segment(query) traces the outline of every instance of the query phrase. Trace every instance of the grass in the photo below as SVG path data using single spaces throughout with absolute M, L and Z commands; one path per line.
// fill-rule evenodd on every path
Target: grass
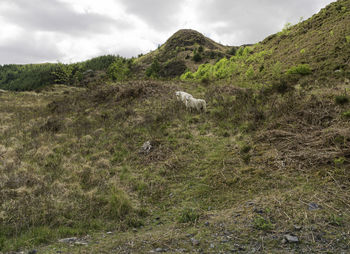
M 187 82 L 140 80 L 107 84 L 95 80 L 83 88 L 51 86 L 39 92 L 0 92 L 0 252 L 37 250 L 41 253 L 121 253 L 125 252 L 142 253 L 161 248 L 167 252 L 186 251 L 192 253 L 203 251 L 216 253 L 232 251 L 248 252 L 254 249 L 269 252 L 346 252 L 350 244 L 348 234 L 350 220 L 349 159 L 348 97 L 339 93 L 344 89 L 348 66 L 343 64 L 341 56 L 348 54 L 348 47 L 344 47 L 344 32 L 349 26 L 343 15 L 348 14 L 348 1 L 338 1 L 309 20 L 292 27 L 251 47 L 241 47 L 235 51 L 235 56 L 215 62 L 210 56 L 209 47 L 203 46 L 201 54 L 211 60 L 193 73 L 185 74 Z M 199 47 L 199 41 L 212 42 L 196 33 L 187 39 L 186 34 L 177 34 L 157 50 L 136 60 L 136 64 L 149 65 L 154 56 L 160 57 L 161 66 L 174 56 L 181 56 Z M 206 113 L 188 112 L 182 104 L 176 101 L 174 94 L 179 89 L 206 100 L 208 108 Z M 59 243 L 57 239 L 74 236 L 86 240 L 87 246 Z M 296 235 L 301 241 L 297 244 L 281 243 L 286 233 Z M 149 153 L 141 152 L 140 147 L 148 140 L 153 146 Z M 196 43 L 187 49 L 181 46 L 188 39 Z M 211 44 L 219 51 L 227 49 L 219 44 Z M 317 209 L 310 209 L 310 204 L 316 204 Z M 190 55 L 186 60 L 194 65 Z M 333 30 L 332 40 L 327 35 Z M 343 54 L 335 54 L 339 48 Z
M 214 242 L 218 251 L 233 248 L 229 243 L 221 244 L 218 236 L 213 236 L 213 232 L 230 231 L 242 240 L 238 243 L 248 249 L 263 235 L 268 248 L 272 250 L 277 246 L 273 236 L 279 237 L 294 224 L 301 224 L 306 228 L 301 232 L 305 239 L 304 249 L 312 242 L 308 225 L 314 224 L 316 217 L 306 208 L 309 202 L 319 203 L 323 208 L 319 213 L 316 224 L 322 232 L 339 237 L 349 223 L 347 203 L 350 194 L 344 189 L 338 199 L 330 198 L 340 191 L 339 186 L 347 186 L 346 168 L 349 162 L 346 158 L 339 166 L 338 159 L 346 157 L 348 133 L 341 127 L 345 119 L 338 117 L 343 109 L 334 107 L 333 95 L 319 93 L 316 98 L 307 92 L 301 94 L 291 91 L 282 95 L 271 90 L 262 93 L 257 89 L 240 88 L 228 85 L 207 86 L 195 84 L 139 81 L 112 85 L 102 85 L 91 90 L 58 87 L 40 94 L 22 93 L 6 93 L 1 95 L 1 123 L 9 126 L 1 132 L 0 154 L 5 153 L 6 160 L 2 162 L 2 193 L 5 203 L 1 211 L 2 218 L 1 249 L 5 251 L 49 245 L 40 249 L 44 253 L 52 253 L 52 248 L 65 249 L 65 245 L 56 243 L 58 238 L 73 236 L 83 237 L 89 234 L 98 244 L 88 243 L 94 252 L 111 251 L 117 246 L 137 252 L 145 248 L 149 250 L 166 246 L 180 246 L 193 252 L 193 247 L 187 235 L 200 238 L 204 248 L 210 248 L 208 241 Z M 173 97 L 174 91 L 183 89 L 208 102 L 208 112 L 204 114 L 190 113 Z M 138 153 L 140 148 L 147 139 L 151 141 L 153 148 L 149 154 Z M 314 128 L 326 124 L 322 140 L 317 132 L 306 132 L 304 128 Z M 333 120 L 327 123 L 318 121 L 326 115 L 330 113 Z M 101 239 L 102 231 L 120 232 Z M 342 212 L 341 219 L 331 219 L 335 210 Z M 76 246 L 69 251 L 75 254 L 85 248 Z M 334 239 L 328 237 L 325 243 L 317 243 L 320 248 Z M 340 132 L 342 141 L 331 143 Z M 308 140 L 308 144 L 292 150 L 302 144 L 301 140 Z M 132 238 L 136 244 L 130 247 L 127 243 Z M 331 148 L 333 152 L 328 154 L 320 152 Z M 16 198 L 9 202 L 9 196 L 15 194 Z M 11 218 L 16 218 L 17 224 L 11 224 Z M 329 223 L 338 229 L 327 228 Z M 229 217 L 220 215 L 229 211 Z M 170 227 L 173 237 L 167 234 Z M 141 241 L 148 242 L 143 248 Z M 238 214 L 234 222 L 230 219 Z M 340 250 L 343 245 L 335 245 Z M 210 226 L 204 225 L 207 220 Z

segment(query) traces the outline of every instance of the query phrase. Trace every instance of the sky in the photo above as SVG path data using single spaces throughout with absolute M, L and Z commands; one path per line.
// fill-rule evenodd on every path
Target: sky
M 197 30 L 206 36 L 222 44 L 234 46 L 259 42 L 269 35 L 280 31 L 286 23 L 296 24 L 302 19 L 307 19 L 334 0 L 227 0 L 79 0 L 0 0 L 0 64 L 18 64 L 52 62 L 72 63 L 85 60 L 102 55 L 110 54 L 130 57 L 156 49 L 158 45 L 162 44 L 173 34 L 180 29 L 188 28 Z

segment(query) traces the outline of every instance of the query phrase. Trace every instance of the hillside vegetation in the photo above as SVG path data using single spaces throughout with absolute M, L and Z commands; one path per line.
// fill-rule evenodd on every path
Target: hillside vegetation
M 269 37 L 254 46 L 225 47 L 192 30 L 181 30 L 156 50 L 136 59 L 106 56 L 75 64 L 50 64 L 1 67 L 0 106 L 0 253 L 131 253 L 346 253 L 350 251 L 350 107 L 349 32 L 350 0 L 340 0 L 328 6 L 312 18 Z M 207 112 L 190 112 L 175 96 L 175 91 L 185 91 L 207 102 Z M 195 62 L 194 53 L 200 54 L 201 60 Z M 13 90 L 35 90 L 17 93 Z
M 199 80 L 203 81 L 216 80 L 234 81 L 242 84 L 249 83 L 265 84 L 278 83 L 299 84 L 303 86 L 310 86 L 315 85 L 326 86 L 331 83 L 341 82 L 350 75 L 350 64 L 349 60 L 350 50 L 350 42 L 349 38 L 350 30 L 350 5 L 349 1 L 338 1 L 333 4 L 329 5 L 320 12 L 309 19 L 294 26 L 287 24 L 285 28 L 280 32 L 270 36 L 261 42 L 252 46 L 245 47 L 241 47 L 237 50 L 236 55 L 229 58 L 224 58 L 214 64 L 203 64 L 194 72 L 188 72 L 181 76 L 181 80 Z

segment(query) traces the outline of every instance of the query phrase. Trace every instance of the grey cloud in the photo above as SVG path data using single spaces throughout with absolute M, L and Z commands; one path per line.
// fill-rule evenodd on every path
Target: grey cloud
M 6 0 L 1 0 L 10 4 L 11 8 L 5 12 L 0 10 L 0 14 L 5 20 L 28 30 L 57 32 L 75 35 L 83 35 L 91 33 L 103 33 L 108 32 L 111 28 L 116 27 L 120 29 L 126 29 L 131 27 L 127 22 L 110 18 L 96 13 L 78 13 L 73 10 L 71 6 L 57 0 L 12 0 L 14 1 Z
M 63 55 L 55 45 L 36 38 L 32 37 L 28 34 L 24 35 L 26 36 L 9 41 L 5 44 L 0 45 L 0 64 L 6 64 L 10 63 L 19 64 L 33 63 L 48 62 L 55 62 L 63 56 Z
M 126 8 L 127 12 L 134 15 L 138 17 L 145 22 L 151 27 L 158 30 L 168 30 L 177 25 L 176 14 L 180 12 L 184 0 L 123 0 L 119 0 Z
M 299 17 L 307 18 L 316 12 L 321 7 L 332 1 L 328 0 L 311 0 L 307 1 L 303 0 L 284 1 L 276 0 L 255 0 L 247 1 L 215 0 L 202 0 L 197 7 L 199 20 L 209 26 L 216 22 L 220 22 L 225 25 L 216 29 L 213 32 L 220 36 L 225 37 L 234 34 L 240 35 L 236 42 L 242 43 L 254 43 L 265 38 L 268 35 L 276 32 L 280 29 L 282 25 L 288 22 L 297 22 Z

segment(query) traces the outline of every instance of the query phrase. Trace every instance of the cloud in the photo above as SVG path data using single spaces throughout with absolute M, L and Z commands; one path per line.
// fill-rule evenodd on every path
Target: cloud
M 43 36 L 39 34 L 34 35 L 29 33 L 22 33 L 21 38 L 11 39 L 6 42 L 0 45 L 0 64 L 7 64 L 11 63 L 20 64 L 30 63 L 51 62 L 55 62 L 64 56 L 64 55 L 57 46 L 54 42 L 54 40 L 48 42 L 48 38 L 43 39 Z
M 273 33 L 280 31 L 285 23 L 289 22 L 296 23 L 302 15 L 305 19 L 318 12 L 321 7 L 324 7 L 333 0 L 297 0 L 291 1 L 269 0 L 252 0 L 242 1 L 220 0 L 78 0 L 0 0 L 0 64 L 11 63 L 32 63 L 52 61 L 73 62 L 85 60 L 95 56 L 107 54 L 119 54 L 126 57 L 135 56 L 141 53 L 147 53 L 166 41 L 173 33 L 182 28 L 192 28 L 223 44 L 232 45 L 238 45 L 258 42 Z
M 263 39 L 268 35 L 278 31 L 288 22 L 297 23 L 301 17 L 308 18 L 322 7 L 331 2 L 330 0 L 311 0 L 307 1 L 303 0 L 286 1 L 274 0 L 258 0 L 244 1 L 218 0 L 203 0 L 197 3 L 198 18 L 202 23 L 202 27 L 215 38 L 221 38 L 225 43 L 232 44 L 255 43 Z
M 170 30 L 177 25 L 178 21 L 178 15 L 181 10 L 182 5 L 186 2 L 183 0 L 136 0 L 119 0 L 125 7 L 127 12 L 132 14 L 136 16 L 140 19 L 145 22 L 151 27 L 155 29 L 162 30 Z
M 61 2 L 57 0 L 29 0 L 2 0 L 3 8 L 0 9 L 0 13 L 3 19 L 8 22 L 31 31 L 48 31 L 68 34 L 81 35 L 92 33 L 108 33 L 112 28 L 127 29 L 131 27 L 126 21 L 119 20 L 96 13 L 91 12 L 81 13 L 75 11 L 73 7 L 66 3 Z

